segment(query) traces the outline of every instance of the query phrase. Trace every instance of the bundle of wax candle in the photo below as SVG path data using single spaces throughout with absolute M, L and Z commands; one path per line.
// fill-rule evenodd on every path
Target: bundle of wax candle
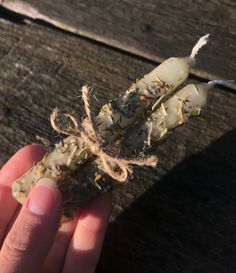
M 155 167 L 158 159 L 154 156 L 146 157 L 139 155 L 129 159 L 121 155 L 121 151 L 130 149 L 126 143 L 126 139 L 142 130 L 143 142 L 150 145 L 152 141 L 159 140 L 166 136 L 168 132 L 187 121 L 190 116 L 199 115 L 202 108 L 206 105 L 208 90 L 216 84 L 224 84 L 224 81 L 212 81 L 208 83 L 190 84 L 176 91 L 178 87 L 186 81 L 191 68 L 195 63 L 196 56 L 200 48 L 207 43 L 208 35 L 202 36 L 192 50 L 190 56 L 178 58 L 171 57 L 135 83 L 122 95 L 116 99 L 111 101 L 102 107 L 97 117 L 94 117 L 90 110 L 89 95 L 89 90 L 85 85 L 82 89 L 82 97 L 84 102 L 87 118 L 80 122 L 74 113 L 65 113 L 55 109 L 51 116 L 51 125 L 58 132 L 68 136 L 57 144 L 56 143 L 54 150 L 46 154 L 43 159 L 25 174 L 14 182 L 12 189 L 13 195 L 20 203 L 24 203 L 28 194 L 41 178 L 46 177 L 53 179 L 61 191 L 64 200 L 63 209 L 64 215 L 70 216 L 95 195 L 100 192 L 110 190 L 112 185 L 121 182 L 127 181 L 128 174 L 132 172 L 132 165 L 143 165 Z M 87 179 L 74 179 L 76 171 L 83 173 L 87 168 Z M 60 120 L 65 117 L 69 119 L 69 123 L 65 126 Z M 134 140 L 132 144 L 132 150 L 136 149 Z M 106 179 L 107 175 L 113 179 Z

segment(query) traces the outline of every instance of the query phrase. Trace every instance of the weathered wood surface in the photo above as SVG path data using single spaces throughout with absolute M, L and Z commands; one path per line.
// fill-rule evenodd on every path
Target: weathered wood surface
M 228 90 L 214 89 L 209 96 L 208 107 L 199 118 L 191 120 L 185 127 L 178 128 L 168 140 L 153 149 L 153 153 L 157 153 L 161 163 L 154 169 L 146 168 L 136 170 L 130 183 L 114 191 L 114 197 L 112 219 L 99 266 L 99 272 L 127 273 L 176 272 L 230 273 L 236 271 L 235 257 L 236 249 L 236 222 L 235 217 L 236 175 L 235 171 L 236 153 L 235 139 L 236 135 L 236 95 Z M 86 82 L 95 87 L 96 96 L 102 104 L 126 88 L 138 77 L 155 67 L 143 61 L 108 48 L 99 46 L 95 43 L 31 23 L 11 22 L 1 19 L 0 24 L 0 58 L 1 62 L 0 79 L 0 141 L 1 165 L 21 146 L 36 141 L 36 135 L 55 141 L 57 137 L 51 128 L 48 117 L 55 106 L 68 109 L 72 108 L 82 114 L 82 101 L 78 97 L 80 88 Z M 178 45 L 172 49 L 177 52 Z M 184 48 L 190 48 L 187 43 Z
M 189 53 L 190 48 L 196 41 L 201 36 L 207 33 L 211 33 L 211 45 L 202 50 L 196 70 L 192 70 L 194 74 L 205 78 L 235 78 L 236 68 L 236 2 L 233 0 L 188 1 L 138 0 L 121 0 L 123 1 L 99 0 L 70 1 L 62 0 L 52 1 L 44 0 L 25 0 L 21 2 L 30 4 L 44 14 L 51 18 L 75 27 L 77 32 L 82 35 L 125 50 L 158 62 L 170 56 L 184 56 Z M 14 0 L 15 5 L 21 1 Z

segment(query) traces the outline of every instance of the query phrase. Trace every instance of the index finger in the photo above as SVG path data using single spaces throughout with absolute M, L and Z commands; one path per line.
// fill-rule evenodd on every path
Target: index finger
M 45 152 L 44 148 L 40 145 L 35 144 L 31 145 L 25 147 L 21 149 L 14 155 L 9 160 L 2 168 L 0 172 L 0 246 L 5 234 L 8 227 L 14 215 L 18 205 L 17 201 L 12 197 L 11 186 L 14 181 L 15 180 L 25 173 L 28 169 L 32 167 L 33 163 L 39 161 L 43 156 Z
M 45 149 L 40 145 L 36 144 L 32 144 L 24 147 L 14 154 L 7 162 L 2 168 L 0 171 L 0 185 L 4 185 L 10 187 L 11 187 L 12 184 L 14 180 L 15 180 L 25 173 L 26 171 L 32 167 L 33 163 L 38 161 L 42 159 L 42 158 L 45 153 Z

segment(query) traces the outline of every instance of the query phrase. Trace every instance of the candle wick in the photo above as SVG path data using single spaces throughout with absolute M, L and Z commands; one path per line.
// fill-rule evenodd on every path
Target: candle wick
M 210 34 L 208 34 L 206 35 L 201 37 L 198 41 L 193 48 L 191 53 L 189 57 L 191 58 L 189 59 L 195 60 L 195 56 L 197 55 L 199 50 L 205 45 L 207 44 L 208 40 Z

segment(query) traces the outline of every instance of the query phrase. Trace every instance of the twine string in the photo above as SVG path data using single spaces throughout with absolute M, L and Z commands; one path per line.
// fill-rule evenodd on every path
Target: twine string
M 106 151 L 102 150 L 100 139 L 96 125 L 95 119 L 90 109 L 89 96 L 89 90 L 87 86 L 83 86 L 82 91 L 82 97 L 84 104 L 85 111 L 87 118 L 82 121 L 81 125 L 79 125 L 78 121 L 74 114 L 68 113 L 63 113 L 64 116 L 69 117 L 75 128 L 64 128 L 56 121 L 59 120 L 59 111 L 56 107 L 52 113 L 50 118 L 53 129 L 59 133 L 63 133 L 63 134 L 77 137 L 82 138 L 83 141 L 89 149 L 91 153 L 97 156 L 102 164 L 98 167 L 103 170 L 107 174 L 114 179 L 120 182 L 126 181 L 129 173 L 132 173 L 132 167 L 129 165 L 149 166 L 154 167 L 157 163 L 157 159 L 155 156 L 151 156 L 142 158 L 128 159 L 117 156 L 111 155 Z

